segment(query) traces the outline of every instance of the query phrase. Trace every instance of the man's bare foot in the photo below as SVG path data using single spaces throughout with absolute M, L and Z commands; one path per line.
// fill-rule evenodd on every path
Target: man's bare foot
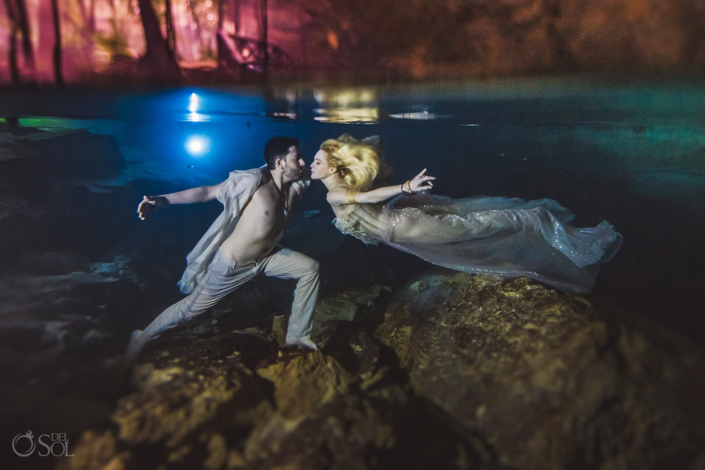
M 289 346 L 298 346 L 308 348 L 314 350 L 319 350 L 318 346 L 311 340 L 309 336 L 302 336 L 302 337 L 287 339 L 285 343 Z

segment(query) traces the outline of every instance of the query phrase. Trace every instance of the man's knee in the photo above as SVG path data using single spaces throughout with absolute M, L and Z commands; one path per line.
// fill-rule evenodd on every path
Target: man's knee
M 319 270 L 319 262 L 311 258 L 307 258 L 305 262 L 301 265 L 306 275 L 310 276 L 318 274 Z
M 313 259 L 310 260 L 309 271 L 313 274 L 318 274 L 319 270 L 319 262 Z

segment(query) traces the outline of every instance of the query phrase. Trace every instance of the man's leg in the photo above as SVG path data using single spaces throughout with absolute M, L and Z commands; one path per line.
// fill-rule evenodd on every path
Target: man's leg
M 224 297 L 255 276 L 254 262 L 244 263 L 235 263 L 217 252 L 204 277 L 191 294 L 165 310 L 142 332 L 137 331 L 133 333 L 126 354 L 126 362 L 130 363 L 135 360 L 144 346 L 151 338 L 183 321 L 193 318 L 203 313 L 213 306 Z
M 258 270 L 263 270 L 266 276 L 288 279 L 297 279 L 298 281 L 294 295 L 294 299 L 286 339 L 286 344 L 306 346 L 313 349 L 317 349 L 316 345 L 309 339 L 312 325 L 312 317 L 319 290 L 320 282 L 318 270 L 319 265 L 317 261 L 305 255 L 286 248 L 282 248 L 264 259 Z

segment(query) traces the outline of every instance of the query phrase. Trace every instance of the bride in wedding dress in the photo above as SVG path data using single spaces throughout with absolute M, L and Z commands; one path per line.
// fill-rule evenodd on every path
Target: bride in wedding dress
M 368 244 L 384 243 L 402 251 L 416 255 L 429 262 L 458 271 L 504 277 L 526 276 L 564 291 L 584 293 L 592 289 L 601 263 L 611 260 L 621 245 L 622 237 L 606 220 L 592 228 L 577 228 L 570 225 L 573 215 L 556 201 L 549 199 L 527 201 L 517 198 L 489 197 L 472 197 L 454 200 L 421 192 L 432 188 L 434 177 L 426 175 L 424 170 L 414 178 L 400 185 L 371 189 L 373 180 L 386 169 L 378 150 L 377 136 L 359 141 L 346 134 L 339 138 L 326 140 L 317 153 L 311 166 L 311 179 L 323 181 L 328 190 L 327 199 L 336 214 L 335 225 L 341 232 L 355 237 Z

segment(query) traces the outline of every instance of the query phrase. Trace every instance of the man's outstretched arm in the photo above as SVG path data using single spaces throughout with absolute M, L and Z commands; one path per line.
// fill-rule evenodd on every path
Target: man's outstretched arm
M 190 189 L 179 192 L 157 196 L 144 196 L 143 200 L 139 203 L 137 211 L 141 220 L 145 220 L 146 215 L 159 207 L 172 204 L 189 204 L 209 201 L 216 198 L 217 191 L 222 183 L 212 186 L 204 186 Z

